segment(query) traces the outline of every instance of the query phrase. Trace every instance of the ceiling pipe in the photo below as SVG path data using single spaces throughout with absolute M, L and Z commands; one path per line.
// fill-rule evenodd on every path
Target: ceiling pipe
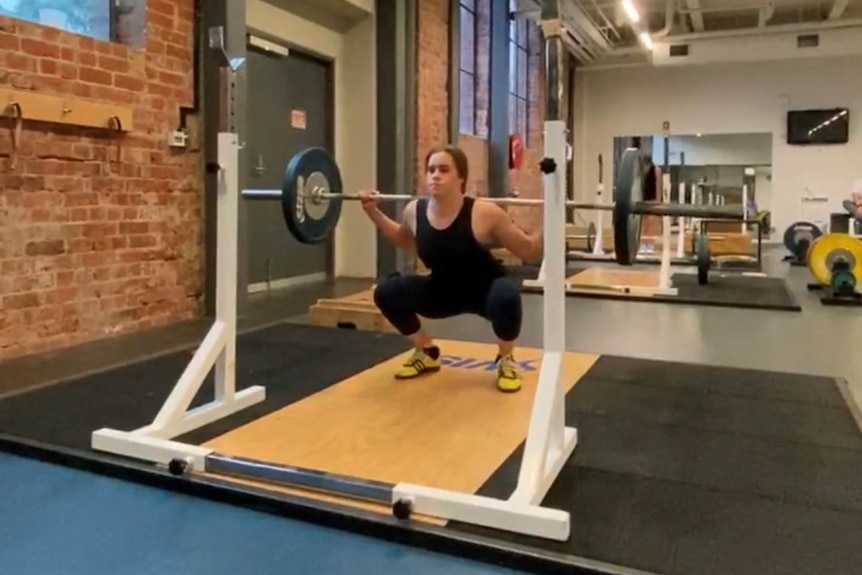
M 564 43 L 575 58 L 582 63 L 587 63 L 595 61 L 597 57 L 596 52 L 605 53 L 610 49 L 611 45 L 609 39 L 605 37 L 601 30 L 586 16 L 579 3 L 574 0 L 553 0 L 556 4 L 557 17 L 562 25 Z M 517 9 L 509 14 L 515 19 L 527 19 L 540 23 L 542 2 L 536 0 L 520 0 L 517 4 Z
M 668 36 L 672 32 L 676 10 L 676 4 L 675 0 L 666 0 L 665 9 L 665 24 L 663 28 L 655 33 L 651 33 L 651 36 L 655 38 L 660 38 Z
M 516 10 L 509 15 L 515 20 L 534 20 L 538 21 L 540 18 L 540 10 Z
M 705 25 L 703 16 L 700 12 L 700 0 L 686 0 L 686 4 L 689 9 L 688 13 L 692 28 L 693 27 L 696 32 L 703 32 L 705 29 Z
M 617 48 L 608 54 L 610 57 L 625 56 L 642 55 L 647 53 L 639 43 L 637 46 L 629 46 L 625 47 Z
M 599 27 L 587 14 L 578 0 L 560 0 L 558 5 L 559 15 L 564 27 L 574 40 L 582 46 L 585 51 L 606 53 L 611 50 L 612 46 L 611 40 L 605 35 Z
M 773 18 L 775 11 L 775 6 L 774 2 L 770 2 L 767 8 L 762 9 L 759 14 L 758 23 L 759 28 L 765 28 L 769 21 Z
M 563 42 L 571 54 L 582 64 L 589 64 L 596 61 L 596 56 L 589 51 L 586 47 L 582 46 L 576 38 L 568 31 L 564 29 L 562 36 Z
M 580 74 L 580 73 L 601 71 L 614 69 L 637 68 L 643 68 L 651 65 L 648 60 L 644 59 L 643 61 L 611 64 L 601 64 L 581 66 L 576 68 L 576 73 Z
M 706 13 L 725 12 L 756 11 L 767 9 L 771 3 L 762 3 L 755 5 L 733 5 L 717 6 L 708 8 L 692 7 L 691 6 L 687 9 L 680 9 L 679 14 L 688 14 L 697 13 L 702 14 Z
M 753 27 L 721 31 L 687 34 L 673 35 L 666 37 L 667 41 L 679 42 L 748 36 L 756 35 L 804 32 L 821 31 L 845 28 L 853 28 L 862 27 L 862 17 L 853 19 L 826 21 L 811 23 L 778 25 L 774 25 L 763 28 Z
M 608 28 L 612 31 L 619 41 L 622 37 L 616 26 L 612 23 L 608 16 L 605 13 L 604 9 L 598 4 L 597 0 L 591 0 L 594 8 L 599 14 Z
M 849 3 L 849 0 L 835 0 L 829 14 L 828 18 L 831 20 L 835 20 L 841 18 L 845 11 Z
M 570 29 L 571 33 L 577 31 L 579 36 L 584 36 L 583 41 L 585 40 L 595 45 L 602 51 L 606 51 L 612 47 L 610 43 L 593 21 L 589 19 L 583 11 L 572 2 L 566 14 L 561 14 L 564 25 L 569 22 L 571 25 L 565 27 Z

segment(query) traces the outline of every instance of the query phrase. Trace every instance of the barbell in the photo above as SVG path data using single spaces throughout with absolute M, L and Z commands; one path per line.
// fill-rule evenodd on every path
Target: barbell
M 312 147 L 300 151 L 291 158 L 284 171 L 282 189 L 244 189 L 241 193 L 244 198 L 255 200 L 280 200 L 284 219 L 289 232 L 299 241 L 306 244 L 322 243 L 334 230 L 341 216 L 342 201 L 360 200 L 360 194 L 344 193 L 340 169 L 332 157 L 324 148 Z M 629 148 L 622 154 L 614 185 L 612 203 L 565 202 L 566 206 L 578 209 L 611 211 L 614 234 L 615 260 L 621 265 L 633 265 L 639 248 L 641 231 L 641 216 L 646 215 L 729 220 L 741 220 L 745 218 L 744 208 L 740 206 L 705 206 L 649 201 L 644 200 L 644 190 L 655 173 L 647 168 L 648 161 L 637 148 Z M 542 206 L 544 199 L 505 197 L 481 197 L 476 200 L 512 206 Z M 417 197 L 412 195 L 379 194 L 379 201 L 410 201 Z

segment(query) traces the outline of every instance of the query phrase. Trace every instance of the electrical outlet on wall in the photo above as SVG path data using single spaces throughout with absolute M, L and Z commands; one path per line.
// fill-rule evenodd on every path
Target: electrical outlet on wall
M 175 148 L 183 148 L 187 147 L 188 143 L 188 133 L 183 130 L 175 130 L 170 132 L 169 133 L 169 146 Z

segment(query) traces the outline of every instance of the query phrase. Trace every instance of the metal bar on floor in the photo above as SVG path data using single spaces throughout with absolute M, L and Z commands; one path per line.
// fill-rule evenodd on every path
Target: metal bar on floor
M 300 487 L 333 494 L 391 505 L 394 485 L 388 483 L 357 478 L 310 469 L 289 466 L 251 459 L 218 454 L 211 454 L 206 457 L 206 472 L 241 478 L 252 479 L 288 487 Z

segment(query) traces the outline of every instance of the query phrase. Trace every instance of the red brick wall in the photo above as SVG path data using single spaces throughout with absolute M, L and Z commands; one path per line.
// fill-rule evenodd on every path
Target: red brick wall
M 421 192 L 424 179 L 424 158 L 430 148 L 448 140 L 449 102 L 448 86 L 449 82 L 449 0 L 424 0 L 419 4 L 418 19 L 417 81 L 416 173 L 417 189 Z M 543 151 L 542 138 L 543 111 L 542 106 L 541 42 L 539 34 L 532 34 L 530 50 L 530 93 L 535 95 L 530 102 L 528 123 L 530 132 L 527 142 L 524 165 L 520 172 L 510 174 L 511 184 L 517 188 L 522 197 L 541 197 L 541 176 L 537 167 Z M 477 137 L 487 140 L 489 103 L 490 0 L 477 0 L 477 91 Z M 510 208 L 517 223 L 527 229 L 532 229 L 541 219 L 541 210 L 522 208 Z M 478 195 L 487 195 L 487 175 L 476 176 L 472 190 Z M 471 136 L 468 149 L 476 154 L 471 160 L 471 166 L 488 166 L 480 159 L 488 156 L 479 152 Z
M 416 178 L 417 190 L 421 193 L 424 188 L 424 159 L 430 149 L 448 141 L 449 125 L 449 94 L 448 90 L 449 76 L 449 0 L 422 0 L 418 5 L 416 65 L 416 128 L 415 132 L 416 144 Z
M 201 285 L 201 182 L 197 150 L 173 151 L 167 145 L 167 133 L 179 124 L 179 107 L 193 104 L 193 0 L 147 0 L 145 45 L 139 50 L 117 43 L 109 43 L 10 18 L 0 17 L 0 86 L 128 105 L 134 107 L 134 131 L 118 141 L 102 131 L 61 125 L 25 123 L 14 169 L 10 164 L 11 140 L 7 129 L 0 130 L 0 352 L 3 359 L 84 342 L 96 338 L 188 318 L 196 313 Z M 134 44 L 128 21 L 124 41 Z M 122 163 L 115 162 L 119 142 Z

